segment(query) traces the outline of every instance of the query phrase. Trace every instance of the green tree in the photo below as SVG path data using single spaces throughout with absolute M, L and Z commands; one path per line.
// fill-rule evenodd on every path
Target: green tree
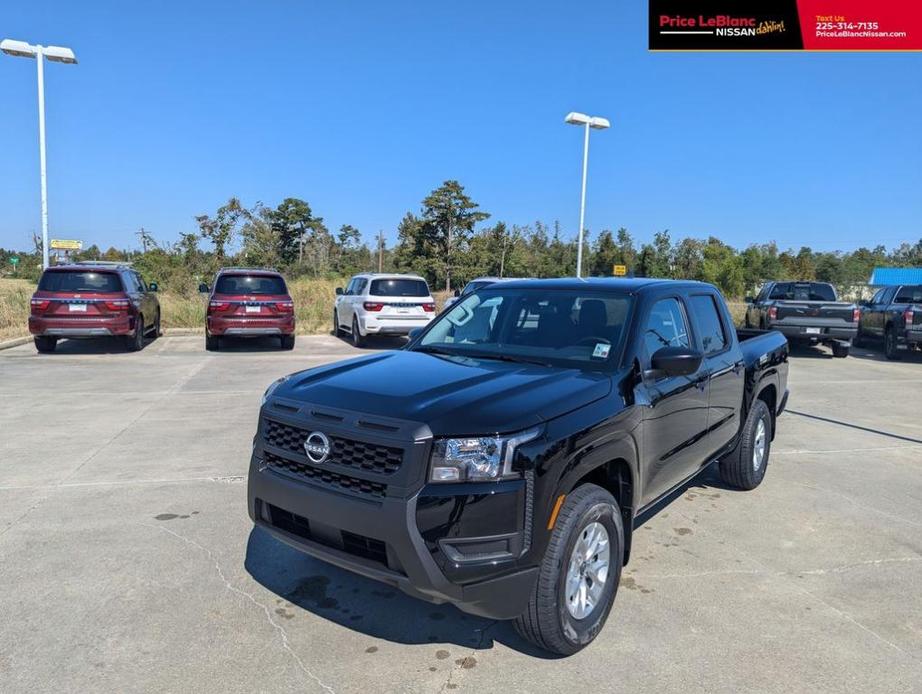
M 489 214 L 479 210 L 479 206 L 465 193 L 462 185 L 457 180 L 448 180 L 432 192 L 423 200 L 421 217 L 422 223 L 422 233 L 425 239 L 424 250 L 430 255 L 428 259 L 437 269 L 437 278 L 444 278 L 446 292 L 450 291 L 453 267 L 460 261 L 459 255 L 467 250 L 476 224 L 488 218 Z
M 195 220 L 199 226 L 201 236 L 213 242 L 216 257 L 220 260 L 224 259 L 227 246 L 231 244 L 235 232 L 239 223 L 249 216 L 249 212 L 243 206 L 238 197 L 231 197 L 226 204 L 218 208 L 214 217 L 207 215 L 196 216 Z

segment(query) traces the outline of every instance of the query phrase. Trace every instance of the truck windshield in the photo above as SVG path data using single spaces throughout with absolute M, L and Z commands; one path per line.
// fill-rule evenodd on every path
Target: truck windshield
M 110 272 L 86 271 L 64 271 L 59 270 L 46 272 L 41 278 L 38 289 L 44 291 L 71 292 L 123 292 L 122 284 L 118 274 Z
M 788 282 L 786 283 L 779 283 L 774 286 L 769 297 L 770 300 L 816 301 L 825 301 L 836 302 L 836 297 L 835 292 L 831 285 L 823 283 L 798 283 Z
M 583 369 L 610 369 L 617 358 L 626 333 L 633 298 L 626 294 L 572 290 L 555 290 L 488 288 L 460 300 L 441 316 L 413 348 L 415 350 L 481 358 L 489 358 Z
M 249 294 L 254 295 L 287 295 L 287 289 L 284 281 L 281 277 L 272 275 L 241 275 L 225 274 L 218 278 L 214 291 L 218 294 L 241 295 Z

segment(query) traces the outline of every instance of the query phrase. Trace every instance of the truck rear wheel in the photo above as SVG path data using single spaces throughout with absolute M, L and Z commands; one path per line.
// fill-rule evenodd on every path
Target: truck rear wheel
M 745 422 L 740 441 L 735 449 L 720 461 L 720 475 L 723 481 L 729 485 L 744 490 L 752 490 L 760 484 L 764 477 L 769 460 L 772 432 L 772 419 L 767 405 L 762 399 L 756 399 Z
M 834 342 L 831 345 L 833 357 L 838 358 L 844 358 L 848 356 L 850 351 L 850 345 Z
M 885 355 L 888 360 L 900 360 L 900 355 L 898 349 L 898 345 L 896 333 L 892 326 L 888 326 L 885 333 L 884 340 L 884 351 Z
M 545 650 L 564 655 L 573 654 L 592 642 L 604 625 L 614 600 L 620 578 L 623 561 L 624 534 L 621 515 L 617 502 L 607 491 L 593 484 L 580 485 L 568 495 L 559 513 L 527 610 L 515 620 L 515 628 L 526 639 Z

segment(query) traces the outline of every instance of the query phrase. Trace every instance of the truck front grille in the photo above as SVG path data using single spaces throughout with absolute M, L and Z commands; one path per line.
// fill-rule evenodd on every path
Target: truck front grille
M 404 451 L 400 448 L 381 445 L 340 437 L 330 436 L 331 451 L 326 462 L 382 474 L 390 475 L 398 471 L 402 465 Z M 304 443 L 311 431 L 267 419 L 265 423 L 264 438 L 269 445 L 299 454 L 304 456 Z
M 375 498 L 382 498 L 386 495 L 387 485 L 341 474 L 320 467 L 279 456 L 265 450 L 264 455 L 264 462 L 271 468 L 338 491 L 344 491 L 361 496 Z

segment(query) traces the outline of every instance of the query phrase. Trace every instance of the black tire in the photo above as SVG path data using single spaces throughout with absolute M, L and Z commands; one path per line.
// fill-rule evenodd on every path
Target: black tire
M 205 347 L 206 351 L 219 351 L 220 344 L 219 341 L 219 337 L 206 334 L 205 341 Z
M 295 335 L 283 335 L 280 339 L 280 345 L 282 350 L 289 351 L 294 349 L 295 343 Z
M 593 484 L 580 485 L 568 495 L 558 516 L 527 610 L 515 620 L 515 628 L 523 638 L 548 651 L 564 655 L 571 655 L 591 643 L 602 629 L 608 616 L 616 594 L 623 564 L 624 533 L 621 514 L 616 501 L 607 491 Z M 590 524 L 598 522 L 604 526 L 608 534 L 610 553 L 608 573 L 601 595 L 592 610 L 582 619 L 576 619 L 567 607 L 566 576 L 574 546 Z
M 159 310 L 158 310 L 154 324 L 153 332 L 153 336 L 155 339 L 161 337 L 163 333 L 161 327 L 161 314 Z
M 52 353 L 55 351 L 58 338 L 49 336 L 34 336 L 34 342 L 36 349 L 39 353 Z
M 898 346 L 896 333 L 892 326 L 888 326 L 885 332 L 884 339 L 884 353 L 887 359 L 895 361 L 900 359 L 900 355 L 898 350 Z
M 145 326 L 143 316 L 139 313 L 135 321 L 135 329 L 133 333 L 125 337 L 127 351 L 132 352 L 136 352 L 142 350 L 144 346 L 144 342 Z
M 336 337 L 340 337 L 343 333 L 343 332 L 340 326 L 338 316 L 338 312 L 334 309 L 333 316 L 333 335 Z
M 740 442 L 732 452 L 720 460 L 719 466 L 721 479 L 728 485 L 744 490 L 753 490 L 763 481 L 769 460 L 772 436 L 772 418 L 768 407 L 763 400 L 759 399 L 754 402 L 745 422 Z M 754 452 L 758 442 L 760 421 L 762 423 L 763 451 L 760 462 L 756 468 L 754 458 Z
M 364 348 L 367 343 L 367 337 L 361 335 L 356 317 L 353 317 L 352 326 L 352 341 L 354 346 L 358 348 Z
M 850 350 L 850 345 L 846 344 L 837 343 L 833 343 L 831 345 L 833 357 L 838 358 L 845 358 L 849 356 Z

